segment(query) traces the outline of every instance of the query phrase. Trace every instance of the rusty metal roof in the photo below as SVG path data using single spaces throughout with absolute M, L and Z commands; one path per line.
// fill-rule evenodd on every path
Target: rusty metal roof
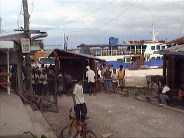
M 77 53 L 73 53 L 68 51 L 56 49 L 52 51 L 47 55 L 48 59 L 50 57 L 55 57 L 54 52 L 58 52 L 56 53 L 60 56 L 78 56 L 91 59 L 94 59 L 98 61 L 105 61 L 103 60 L 98 58 L 92 55 L 86 54 Z
M 181 37 L 177 39 L 167 42 L 168 45 L 176 44 L 180 45 L 184 44 L 184 36 L 182 37 Z
M 161 51 L 161 54 L 165 54 L 176 55 L 184 55 L 184 44 L 182 45 L 173 46 L 171 47 Z

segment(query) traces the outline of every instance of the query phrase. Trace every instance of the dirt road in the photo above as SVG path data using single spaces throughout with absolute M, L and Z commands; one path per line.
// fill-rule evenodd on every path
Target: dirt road
M 85 93 L 85 98 L 88 109 L 88 115 L 91 119 L 88 122 L 89 126 L 93 127 L 95 132 L 100 136 L 107 133 L 112 133 L 114 137 L 184 137 L 183 129 L 184 131 L 184 117 L 182 113 L 175 112 L 164 108 L 140 101 L 133 99 L 133 97 L 123 97 L 118 94 L 107 94 L 101 93 L 94 96 L 89 96 Z M 73 106 L 72 98 L 64 95 L 64 96 L 59 97 L 59 107 L 60 113 L 54 113 L 48 112 L 43 114 L 45 118 L 50 125 L 53 130 L 58 134 L 61 129 L 65 126 L 70 123 L 68 116 L 68 112 L 69 108 Z

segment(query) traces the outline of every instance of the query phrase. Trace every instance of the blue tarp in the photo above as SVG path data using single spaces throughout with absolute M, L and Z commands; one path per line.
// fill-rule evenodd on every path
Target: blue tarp
M 163 66 L 163 60 L 161 59 L 159 60 L 152 60 L 144 62 L 144 65 L 152 66 L 156 66 L 161 67 Z
M 150 66 L 148 67 L 155 66 L 162 67 L 163 65 L 163 60 L 161 59 L 159 60 L 154 60 L 146 61 L 145 60 L 144 65 Z M 123 63 L 115 61 L 108 61 L 107 64 L 112 65 L 113 65 L 113 68 L 118 69 L 120 65 L 123 65 L 124 68 L 126 68 L 131 64 L 129 63 Z M 134 62 L 136 63 L 132 63 L 134 64 L 131 66 L 136 67 L 137 67 L 137 62 Z M 100 67 L 100 63 L 97 63 L 97 66 Z

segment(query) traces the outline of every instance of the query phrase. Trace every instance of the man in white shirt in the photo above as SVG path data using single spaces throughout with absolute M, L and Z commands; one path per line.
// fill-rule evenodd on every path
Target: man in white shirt
M 171 90 L 170 89 L 167 85 L 162 84 L 164 85 L 164 86 L 162 90 L 162 93 L 159 94 L 159 104 L 162 105 L 166 105 L 166 101 L 170 99 L 169 98 L 167 94 L 166 93 Z
M 90 96 L 93 90 L 94 94 L 95 96 L 95 72 L 93 70 L 92 71 L 88 65 L 86 68 L 87 69 L 86 76 L 88 79 L 88 86 L 90 94 Z
M 85 102 L 83 93 L 83 89 L 82 85 L 83 83 L 83 79 L 81 78 L 77 78 L 77 83 L 74 87 L 73 93 L 72 95 L 74 106 L 75 113 L 76 119 L 78 122 L 80 122 L 78 121 L 84 122 L 86 117 L 87 112 L 87 108 Z
M 40 70 L 38 70 L 36 75 L 35 76 L 37 84 L 37 88 L 36 95 L 41 96 L 43 86 L 42 75 Z

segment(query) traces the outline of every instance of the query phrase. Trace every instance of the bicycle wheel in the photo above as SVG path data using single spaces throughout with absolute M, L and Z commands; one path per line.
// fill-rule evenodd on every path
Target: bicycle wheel
M 78 134 L 78 133 L 75 127 L 70 128 L 70 125 L 69 125 L 65 127 L 61 130 L 59 138 L 75 138 Z
M 91 130 L 87 130 L 86 135 L 85 133 L 85 138 L 97 138 L 96 134 Z

